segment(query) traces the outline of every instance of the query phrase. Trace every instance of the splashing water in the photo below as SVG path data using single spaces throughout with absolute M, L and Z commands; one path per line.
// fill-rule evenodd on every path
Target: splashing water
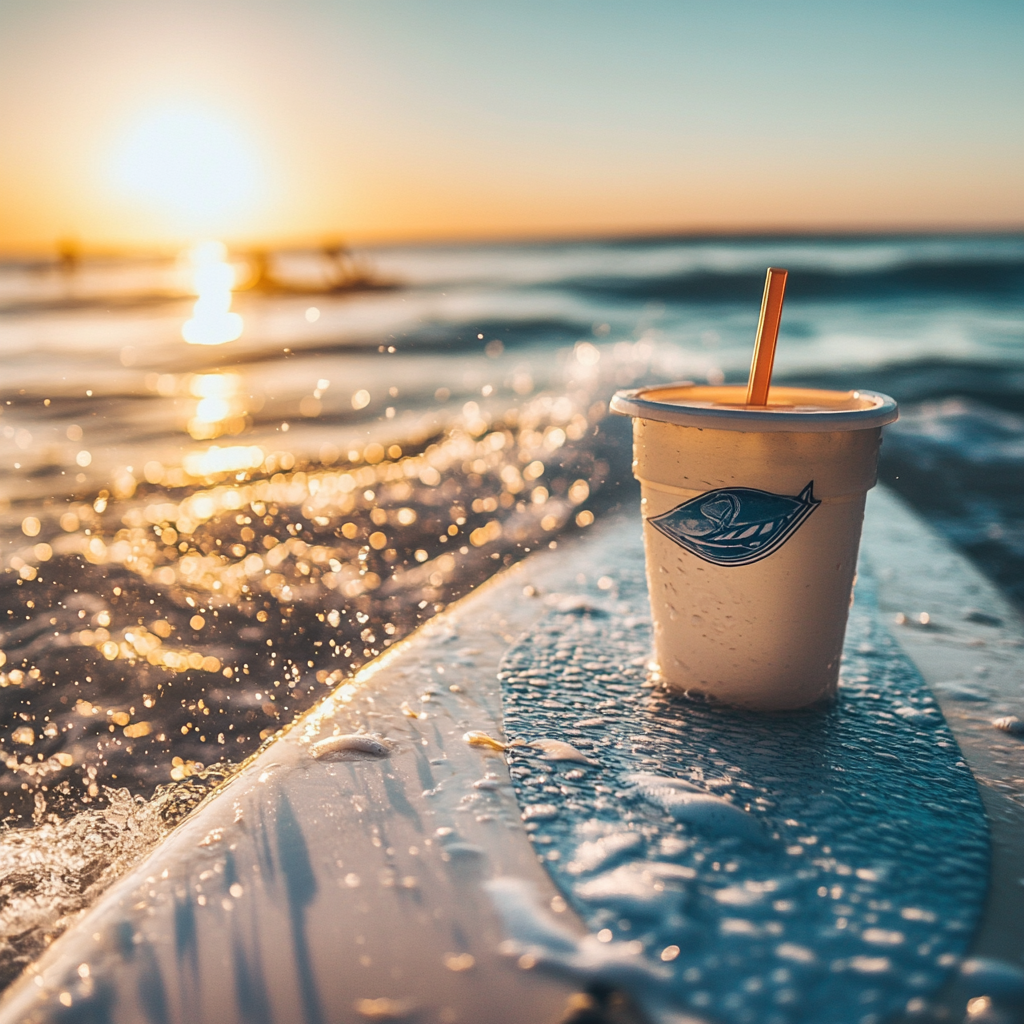
M 32 542 L 14 556 L 0 582 L 7 619 L 0 631 L 2 647 L 0 748 L 6 769 L 0 784 L 7 818 L 26 819 L 37 791 L 61 814 L 91 803 L 104 786 L 126 785 L 136 794 L 167 778 L 183 779 L 213 760 L 240 760 L 328 688 L 477 582 L 574 522 L 609 473 L 590 445 L 552 446 L 552 434 L 566 435 L 539 402 L 509 422 L 476 421 L 406 448 L 370 443 L 355 462 L 330 467 L 270 457 L 258 473 L 181 491 L 150 486 L 119 502 L 104 496 L 31 524 Z M 574 411 L 566 425 L 580 441 L 587 421 Z
M 127 788 L 103 787 L 104 806 L 82 811 L 65 820 L 47 811 L 43 793 L 36 791 L 32 827 L 2 830 L 0 840 L 0 986 L 6 986 L 110 884 L 148 852 L 219 782 L 228 776 L 232 766 L 223 763 L 198 772 L 186 782 L 159 786 L 150 800 L 131 794 Z
M 0 916 L 0 981 L 8 981 L 83 907 L 166 834 L 171 823 L 229 769 L 361 665 L 489 575 L 608 503 L 599 493 L 611 470 L 584 436 L 599 412 L 539 399 L 499 420 L 475 411 L 441 435 L 386 446 L 372 442 L 345 462 L 315 463 L 277 452 L 241 474 L 220 467 L 207 473 L 205 486 L 143 485 L 121 498 L 106 493 L 21 524 L 27 543 L 12 554 L 0 584 L 7 621 L 0 626 L 1 794 L 8 827 L 0 835 L 0 856 L 13 866 Z

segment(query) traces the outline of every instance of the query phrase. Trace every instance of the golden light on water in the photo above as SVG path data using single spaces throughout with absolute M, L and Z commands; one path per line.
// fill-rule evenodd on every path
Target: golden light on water
M 213 477 L 221 474 L 257 470 L 262 466 L 265 460 L 265 452 L 259 446 L 236 446 L 222 447 L 215 445 L 208 449 L 186 455 L 184 461 L 184 469 L 191 476 L 195 478 Z
M 218 345 L 233 341 L 241 336 L 244 324 L 241 315 L 231 311 L 232 291 L 236 283 L 235 269 L 227 260 L 227 249 L 221 242 L 207 241 L 194 246 L 187 255 L 192 267 L 192 287 L 197 297 L 192 316 L 182 327 L 182 338 L 191 345 Z M 214 416 L 213 420 L 225 419 L 225 415 Z M 203 398 L 215 398 L 213 394 Z
M 210 439 L 226 434 L 237 434 L 242 432 L 247 425 L 242 380 L 237 374 L 229 373 L 192 374 L 189 384 L 189 393 L 198 400 L 194 413 L 188 424 L 188 432 L 196 440 Z

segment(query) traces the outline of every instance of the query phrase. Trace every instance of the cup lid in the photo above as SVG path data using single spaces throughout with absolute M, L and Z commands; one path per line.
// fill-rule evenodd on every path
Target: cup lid
M 691 381 L 619 391 L 612 398 L 609 409 L 617 414 L 687 426 L 753 432 L 824 432 L 866 429 L 883 426 L 898 419 L 897 401 L 886 395 L 868 390 L 840 391 L 780 386 L 771 386 L 768 406 L 754 407 L 745 405 L 746 387 L 739 385 L 697 385 Z

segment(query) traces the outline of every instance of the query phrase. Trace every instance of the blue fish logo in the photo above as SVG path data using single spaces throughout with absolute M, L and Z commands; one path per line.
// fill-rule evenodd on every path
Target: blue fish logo
M 659 516 L 647 520 L 664 535 L 702 559 L 718 566 L 738 566 L 750 564 L 766 557 L 783 545 L 821 502 L 813 498 L 813 480 L 796 496 L 781 495 L 750 488 L 722 488 L 704 493 Z

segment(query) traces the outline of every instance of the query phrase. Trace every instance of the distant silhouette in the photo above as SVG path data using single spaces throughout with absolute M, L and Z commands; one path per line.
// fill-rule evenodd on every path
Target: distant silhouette
M 66 277 L 73 277 L 81 265 L 81 252 L 79 243 L 76 239 L 68 237 L 58 240 L 56 245 L 58 264 L 61 273 Z
M 341 240 L 325 243 L 319 250 L 323 272 L 320 282 L 287 280 L 273 266 L 270 254 L 265 250 L 254 250 L 246 255 L 251 269 L 247 289 L 273 293 L 304 294 L 327 294 L 393 288 L 397 283 L 381 278 L 367 262 L 358 258 Z

